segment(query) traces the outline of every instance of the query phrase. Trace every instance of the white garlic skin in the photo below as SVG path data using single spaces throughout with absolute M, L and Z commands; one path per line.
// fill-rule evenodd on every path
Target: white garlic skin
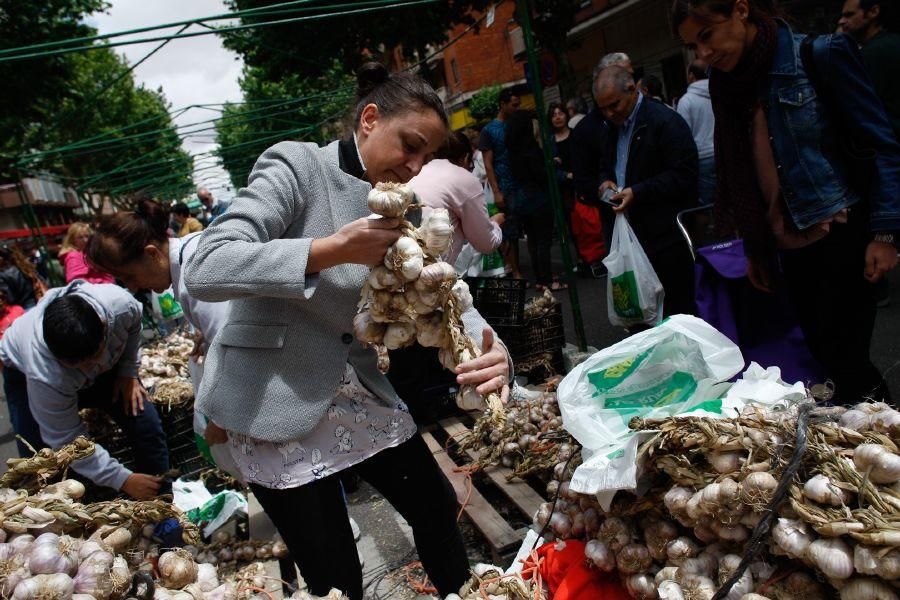
M 804 484 L 803 495 L 810 499 L 823 504 L 834 506 L 841 506 L 847 503 L 850 499 L 849 493 L 833 484 L 827 476 L 821 474 L 817 474 L 811 478 Z
M 423 222 L 419 232 L 425 242 L 426 247 L 431 255 L 438 256 L 445 253 L 450 247 L 452 240 L 453 229 L 449 213 L 446 208 L 436 208 L 431 210 Z
M 411 323 L 390 323 L 387 327 L 383 338 L 384 344 L 388 350 L 395 350 L 409 346 L 416 340 L 416 332 L 415 325 Z
M 625 580 L 625 588 L 634 600 L 651 600 L 659 598 L 656 587 L 652 577 L 646 573 L 639 573 L 628 576 Z
M 892 484 L 900 480 L 900 456 L 895 455 L 882 445 L 876 444 L 860 444 L 854 451 L 853 460 L 856 467 L 863 474 L 868 473 L 871 481 L 882 484 Z
M 70 600 L 74 592 L 74 582 L 70 576 L 60 573 L 54 574 L 40 574 L 20 581 L 13 592 L 13 600 Z
M 172 589 L 180 589 L 191 583 L 195 582 L 198 574 L 198 566 L 191 555 L 183 549 L 178 549 L 174 551 L 165 552 L 159 557 L 157 567 L 160 573 L 161 580 L 166 587 Z
M 816 540 L 810 544 L 807 550 L 807 557 L 828 577 L 834 579 L 848 579 L 854 572 L 853 555 L 848 545 L 839 538 L 825 538 Z
M 801 559 L 805 557 L 810 544 L 814 541 L 815 537 L 806 524 L 798 520 L 779 518 L 772 529 L 772 537 L 775 542 L 789 557 Z
M 840 590 L 840 600 L 898 600 L 898 596 L 892 587 L 877 579 L 873 578 L 854 578 L 847 582 Z
M 398 218 L 403 216 L 411 203 L 414 195 L 409 187 L 401 184 L 387 183 L 379 183 L 368 193 L 367 203 L 369 208 L 373 213 L 390 218 Z
M 382 344 L 387 327 L 386 324 L 377 322 L 373 319 L 371 312 L 367 310 L 357 314 L 353 320 L 354 332 L 357 339 L 362 342 L 370 344 Z
M 740 451 L 713 451 L 707 455 L 707 459 L 711 466 L 720 474 L 728 474 L 740 470 L 744 453 Z
M 685 598 L 684 593 L 680 585 L 678 585 L 675 581 L 668 579 L 658 582 L 658 595 L 661 600 L 684 600 Z

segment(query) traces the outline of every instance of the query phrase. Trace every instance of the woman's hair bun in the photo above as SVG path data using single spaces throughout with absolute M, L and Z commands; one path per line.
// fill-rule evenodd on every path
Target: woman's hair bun
M 367 96 L 380 85 L 387 81 L 390 77 L 390 73 L 386 67 L 380 63 L 376 62 L 365 62 L 357 71 L 357 97 L 361 100 Z
M 163 205 L 149 198 L 140 198 L 137 203 L 134 211 L 135 215 L 144 220 L 157 235 L 164 235 L 168 226 L 169 213 Z

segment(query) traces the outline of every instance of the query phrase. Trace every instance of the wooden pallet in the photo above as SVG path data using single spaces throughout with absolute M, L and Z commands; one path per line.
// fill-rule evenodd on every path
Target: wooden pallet
M 516 551 L 524 538 L 528 527 L 515 529 L 491 505 L 478 490 L 473 487 L 464 511 L 473 524 L 485 538 L 491 548 L 494 560 L 499 563 L 504 556 Z M 483 472 L 491 483 L 498 488 L 529 522 L 544 500 L 531 486 L 521 480 L 507 481 L 506 477 L 511 473 L 511 469 L 499 466 L 487 468 Z M 456 470 L 460 467 L 429 432 L 423 432 L 422 436 L 433 453 L 438 464 L 453 486 L 461 505 L 466 499 L 468 492 L 465 473 Z M 459 439 L 470 430 L 457 418 L 453 417 L 439 421 L 439 427 L 454 439 Z M 474 451 L 468 451 L 469 456 L 474 459 L 478 456 Z

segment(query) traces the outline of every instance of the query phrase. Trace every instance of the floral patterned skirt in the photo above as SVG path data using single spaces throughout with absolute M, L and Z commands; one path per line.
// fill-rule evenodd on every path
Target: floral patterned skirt
M 274 489 L 297 487 L 340 471 L 362 462 L 381 451 L 398 445 L 410 439 L 416 432 L 416 426 L 405 404 L 401 401 L 394 407 L 386 406 L 360 383 L 353 368 L 348 363 L 339 389 L 327 411 L 325 416 L 311 433 L 302 439 L 286 442 L 271 442 L 228 431 L 229 446 L 232 457 L 247 482 Z

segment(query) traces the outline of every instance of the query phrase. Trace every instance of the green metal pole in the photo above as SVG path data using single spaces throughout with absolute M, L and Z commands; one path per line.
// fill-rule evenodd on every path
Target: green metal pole
M 543 90 L 531 22 L 531 0 L 517 0 L 518 20 L 522 28 L 527 52 L 529 70 L 531 74 L 531 86 L 534 93 L 538 119 L 543 141 L 543 150 L 550 197 L 554 208 L 556 226 L 559 236 L 570 300 L 579 348 L 583 352 L 587 350 L 587 342 L 570 249 L 569 234 L 551 150 L 551 132 L 544 104 Z

